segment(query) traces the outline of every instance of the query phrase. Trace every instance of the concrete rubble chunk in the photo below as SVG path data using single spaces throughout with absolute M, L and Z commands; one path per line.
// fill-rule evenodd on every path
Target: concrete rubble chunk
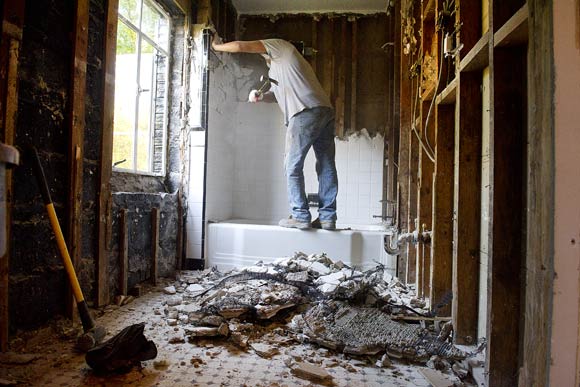
M 270 358 L 279 353 L 279 350 L 275 347 L 268 345 L 260 343 L 253 343 L 249 346 L 261 357 L 266 358 Z
M 164 293 L 167 294 L 171 295 L 176 294 L 176 290 L 175 286 L 168 286 L 163 289 Z
M 309 276 L 308 271 L 300 271 L 298 272 L 291 272 L 286 274 L 286 280 L 289 281 L 306 282 L 309 280 Z
M 387 368 L 391 366 L 392 364 L 392 362 L 386 353 L 380 358 L 382 359 L 377 360 L 376 365 L 377 367 L 382 368 Z
M 182 304 L 183 300 L 183 297 L 178 295 L 174 295 L 170 297 L 169 297 L 166 302 L 168 306 L 174 306 Z
M 201 292 L 205 290 L 205 289 L 202 285 L 196 284 L 191 284 L 185 289 L 186 291 L 187 292 L 192 293 Z
M 341 271 L 333 273 L 327 275 L 318 277 L 315 282 L 316 285 L 329 284 L 338 285 L 343 281 L 346 279 L 347 275 L 345 272 Z
M 296 362 L 291 369 L 291 372 L 296 376 L 308 380 L 315 382 L 328 382 L 332 380 L 332 376 L 324 369 L 318 366 L 309 363 L 303 362 Z

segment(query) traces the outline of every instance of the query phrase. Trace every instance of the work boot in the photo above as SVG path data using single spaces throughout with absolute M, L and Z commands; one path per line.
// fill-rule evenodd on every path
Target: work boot
M 314 228 L 328 230 L 336 230 L 336 222 L 331 220 L 326 221 L 322 221 L 318 218 L 312 222 L 312 227 Z
M 311 223 L 310 222 L 302 221 L 295 219 L 290 215 L 287 219 L 283 219 L 279 221 L 279 226 L 289 228 L 305 229 L 309 229 L 311 227 Z

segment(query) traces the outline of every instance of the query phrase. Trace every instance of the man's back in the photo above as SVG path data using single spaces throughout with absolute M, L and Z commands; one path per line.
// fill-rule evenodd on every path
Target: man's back
M 284 114 L 286 126 L 290 118 L 303 110 L 321 106 L 332 107 L 330 100 L 322 87 L 309 63 L 302 57 L 291 43 L 281 39 L 267 39 L 262 41 L 271 61 L 269 77 L 278 81 L 278 85 L 272 85 L 272 90 Z

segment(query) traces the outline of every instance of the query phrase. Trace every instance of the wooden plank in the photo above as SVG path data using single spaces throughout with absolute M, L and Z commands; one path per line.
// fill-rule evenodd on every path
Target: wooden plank
M 394 12 L 395 20 L 395 65 L 396 71 L 395 82 L 399 85 L 395 87 L 396 97 L 394 102 L 397 107 L 398 115 L 398 119 L 395 126 L 399 126 L 399 138 L 397 162 L 398 166 L 396 178 L 397 184 L 396 208 L 397 220 L 396 224 L 399 230 L 407 230 L 408 226 L 408 210 L 406 206 L 408 195 L 409 163 L 409 134 L 411 119 L 411 82 L 408 72 L 410 64 L 410 57 L 403 54 L 401 20 L 401 6 L 400 2 L 395 2 L 395 8 Z M 397 257 L 397 275 L 401 281 L 407 282 L 407 247 L 403 246 L 401 254 Z
M 477 71 L 481 70 L 489 65 L 489 47 L 490 33 L 488 30 L 481 38 L 462 60 L 461 59 L 460 66 L 460 71 L 463 72 Z
M 433 198 L 433 229 L 431 247 L 431 258 L 432 262 L 430 274 L 431 289 L 429 297 L 432 306 L 452 289 L 453 221 L 453 171 L 455 119 L 455 105 L 438 105 L 436 111 L 436 159 Z M 449 305 L 439 311 L 442 316 L 451 316 L 451 310 Z
M 103 110 L 103 128 L 101 140 L 99 183 L 98 224 L 98 252 L 97 275 L 97 306 L 102 306 L 109 303 L 108 268 L 109 252 L 108 235 L 110 231 L 111 219 L 111 189 L 110 182 L 112 170 L 113 117 L 114 113 L 116 45 L 117 29 L 118 0 L 109 0 L 107 5 L 104 65 L 105 66 L 104 77 Z
M 525 201 L 523 164 L 524 160 L 525 131 L 527 110 L 526 93 L 526 76 L 527 47 L 496 48 L 493 53 L 492 66 L 492 83 L 491 128 L 493 135 L 493 146 L 491 150 L 492 184 L 493 202 L 490 210 L 491 234 L 490 254 L 488 264 L 488 314 L 486 364 L 488 375 L 488 386 L 516 386 L 519 365 L 520 319 L 521 268 L 525 257 L 523 249 L 523 225 Z M 514 73 L 514 67 L 520 70 Z
M 409 169 L 408 190 L 408 200 L 407 204 L 408 210 L 408 217 L 407 224 L 410 233 L 418 229 L 417 218 L 417 193 L 418 173 L 419 151 L 420 145 L 414 133 L 410 130 L 409 135 L 410 139 L 409 140 Z M 407 280 L 411 283 L 419 284 L 419 280 L 418 276 L 419 268 L 417 265 L 418 250 L 416 245 L 408 242 L 407 247 Z
M 357 32 L 357 21 L 355 18 L 351 23 L 352 29 L 352 33 L 351 38 L 352 42 L 351 53 L 351 101 L 350 117 L 350 129 L 354 131 L 357 129 L 356 119 L 357 117 L 357 71 L 358 55 Z
M 445 87 L 445 89 L 439 93 L 436 99 L 436 104 L 439 105 L 455 104 L 456 100 L 456 96 L 457 84 L 456 77 Z
M 453 274 L 453 293 L 452 314 L 456 342 L 460 344 L 474 344 L 476 339 L 478 307 L 479 259 L 480 238 L 481 180 L 481 110 L 482 102 L 480 89 L 481 73 L 460 73 L 458 81 L 455 128 L 454 181 Z
M 512 46 L 517 45 L 526 44 L 528 40 L 528 7 L 526 3 L 494 34 L 494 47 Z
M 152 264 L 151 273 L 152 283 L 155 287 L 158 283 L 158 267 L 159 245 L 159 234 L 160 212 L 159 208 L 152 208 L 151 215 L 151 237 L 152 259 Z
M 310 59 L 310 64 L 319 79 L 320 79 L 318 65 L 318 59 L 317 61 L 318 55 L 317 51 L 318 49 L 318 23 L 316 19 L 312 17 L 311 36 L 311 45 L 313 49 L 313 54 Z
M 82 209 L 83 171 L 83 150 L 85 119 L 86 73 L 88 41 L 89 0 L 77 0 L 76 7 L 72 62 L 72 77 L 69 103 L 71 107 L 68 118 L 69 122 L 68 167 L 69 174 L 68 181 L 68 206 L 67 229 L 67 244 L 73 265 L 78 268 L 81 257 Z M 67 303 L 67 313 L 70 319 L 78 315 L 74 309 L 75 301 L 69 288 L 69 295 Z
M 550 350 L 552 297 L 554 270 L 554 225 L 553 221 L 554 207 L 554 109 L 553 104 L 554 82 L 554 65 L 551 53 L 553 48 L 553 37 L 552 30 L 554 21 L 552 3 L 540 0 L 528 0 L 530 26 L 528 52 L 528 144 L 527 171 L 527 240 L 525 269 L 525 282 L 526 286 L 524 308 L 525 316 L 523 330 L 522 371 L 520 375 L 520 386 L 549 385 L 549 377 L 550 357 L 546 355 Z
M 3 12 L 2 35 L 0 45 L 0 118 L 3 129 L 0 134 L 4 143 L 13 146 L 15 138 L 15 128 L 18 106 L 18 61 L 22 38 L 22 31 L 24 23 L 25 0 L 4 0 Z M 6 230 L 6 248 L 0 260 L 0 352 L 8 351 L 9 319 L 9 263 L 10 255 L 12 195 L 13 191 L 12 172 L 9 168 L 6 172 L 4 184 L 6 213 L 5 212 Z
M 120 274 L 120 295 L 126 296 L 128 293 L 128 257 L 129 241 L 128 218 L 128 209 L 121 209 L 119 212 L 119 252 Z

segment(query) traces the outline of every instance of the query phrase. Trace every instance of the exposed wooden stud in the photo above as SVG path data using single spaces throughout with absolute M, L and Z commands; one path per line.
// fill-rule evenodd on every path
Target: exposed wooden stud
M 70 98 L 69 129 L 68 160 L 69 177 L 68 182 L 68 197 L 67 244 L 73 265 L 77 268 L 81 258 L 82 208 L 83 172 L 83 145 L 84 139 L 85 115 L 86 76 L 88 41 L 89 0 L 77 0 L 73 46 L 72 78 Z M 69 290 L 70 296 L 67 303 L 67 313 L 70 319 L 78 315 L 74 311 L 75 300 Z
M 356 121 L 357 111 L 357 69 L 358 55 L 357 32 L 357 21 L 355 18 L 351 23 L 352 29 L 352 33 L 351 37 L 352 42 L 351 49 L 351 89 L 350 122 L 350 129 L 353 131 L 357 129 Z
M 103 103 L 103 126 L 100 157 L 101 161 L 99 181 L 98 226 L 98 253 L 97 276 L 97 307 L 109 304 L 108 266 L 109 252 L 108 236 L 110 232 L 111 216 L 111 189 L 110 182 L 112 171 L 113 120 L 114 112 L 116 47 L 117 33 L 118 0 L 109 0 L 107 5 L 106 20 L 106 28 L 104 62 L 105 71 Z
M 519 11 L 517 11 L 494 35 L 494 47 L 513 46 L 528 43 L 528 7 L 526 2 Z
M 151 276 L 153 285 L 157 285 L 158 281 L 158 273 L 159 239 L 160 212 L 159 208 L 152 208 L 151 215 L 151 241 L 152 257 L 152 261 Z
M 489 65 L 489 49 L 490 33 L 488 30 L 475 45 L 467 54 L 461 61 L 460 66 L 460 71 L 465 72 L 481 70 Z
M 5 0 L 3 7 L 2 35 L 0 45 L 0 125 L 4 128 L 0 132 L 3 142 L 8 145 L 14 145 L 16 117 L 18 109 L 18 73 L 19 55 L 22 38 L 22 31 L 24 23 L 25 0 Z M 6 222 L 6 248 L 3 255 L 0 259 L 0 352 L 8 351 L 9 319 L 9 262 L 10 256 L 12 193 L 13 188 L 12 171 L 8 169 L 5 176 L 4 187 L 6 200 L 5 204 L 6 208 L 5 218 Z
M 527 241 L 525 271 L 525 284 L 526 284 L 523 333 L 522 370 L 519 383 L 523 386 L 536 386 L 549 385 L 549 372 L 551 359 L 547 354 L 551 345 L 553 280 L 554 276 L 554 170 L 555 166 L 554 149 L 554 68 L 553 57 L 545 54 L 553 50 L 553 28 L 554 20 L 552 3 L 539 0 L 528 0 L 529 11 L 528 80 L 528 128 L 527 189 L 529 193 L 527 197 Z
M 420 145 L 415 135 L 412 131 L 409 131 L 409 178 L 407 182 L 408 186 L 408 199 L 407 203 L 408 209 L 408 218 L 407 223 L 409 232 L 415 231 L 419 226 L 417 223 L 417 187 L 418 171 L 419 149 Z M 407 281 L 410 283 L 414 283 L 418 284 L 419 267 L 417 265 L 418 250 L 416 245 L 408 242 L 407 247 Z
M 129 241 L 128 218 L 128 209 L 121 209 L 119 212 L 119 239 L 120 273 L 120 295 L 126 296 L 128 293 L 128 257 Z
M 433 229 L 431 247 L 431 267 L 430 278 L 431 286 L 429 298 L 432 306 L 444 297 L 452 288 L 453 203 L 453 169 L 454 147 L 454 136 L 455 128 L 454 124 L 455 106 L 451 105 L 438 105 L 436 111 L 436 159 L 433 195 Z M 448 306 L 439 311 L 439 315 L 451 316 L 451 308 Z
M 444 90 L 440 92 L 436 99 L 436 104 L 441 105 L 451 104 L 455 104 L 456 100 L 456 96 L 457 84 L 456 78 L 454 78 L 445 88 Z
M 311 25 L 311 45 L 313 49 L 313 54 L 310 59 L 310 63 L 314 71 L 320 79 L 318 65 L 318 51 L 317 53 L 318 47 L 318 32 L 317 34 L 318 26 L 318 21 L 314 18 L 312 18 Z
M 516 386 L 519 366 L 518 355 L 520 341 L 521 279 L 521 269 L 525 255 L 523 249 L 523 233 L 525 197 L 523 172 L 526 118 L 527 110 L 526 90 L 527 46 L 494 49 L 492 63 L 494 71 L 491 75 L 492 83 L 491 129 L 493 134 L 493 146 L 491 152 L 493 205 L 490 210 L 491 220 L 491 235 L 492 241 L 488 265 L 488 314 L 486 364 L 488 375 L 488 386 Z M 515 75 L 513 68 L 521 69 Z
M 336 129 L 338 137 L 343 137 L 346 132 L 345 127 L 346 93 L 346 75 L 347 47 L 346 43 L 347 35 L 346 26 L 347 21 L 344 15 L 341 19 L 341 41 L 339 53 L 336 53 L 338 61 L 338 86 L 337 84 L 338 94 L 335 102 L 336 114 Z
M 453 280 L 453 308 L 452 312 L 456 343 L 462 344 L 471 344 L 475 343 L 477 329 L 479 269 L 481 190 L 481 114 L 482 98 L 480 90 L 481 73 L 461 73 L 458 82 L 455 131 L 454 182 Z

